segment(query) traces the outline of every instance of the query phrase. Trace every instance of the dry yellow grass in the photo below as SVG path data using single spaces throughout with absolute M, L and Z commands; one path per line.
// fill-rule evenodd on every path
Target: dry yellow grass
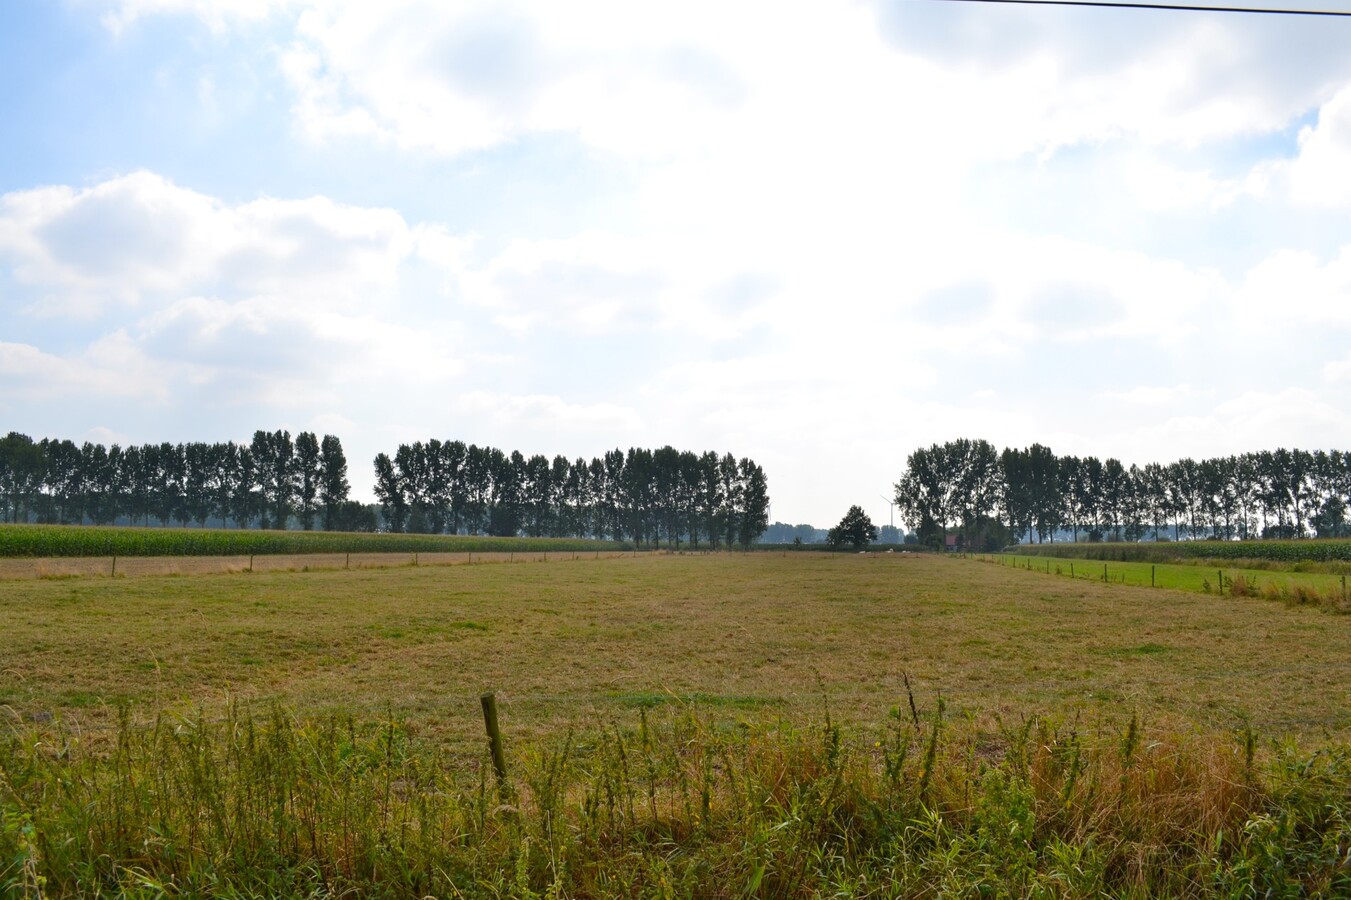
M 165 709 L 217 708 L 226 697 L 282 703 L 308 713 L 340 708 L 376 718 L 390 712 L 456 746 L 475 747 L 481 730 L 477 694 L 498 691 L 509 737 L 535 737 L 632 716 L 637 706 L 692 699 L 719 715 L 749 719 L 820 712 L 824 703 L 837 721 L 874 724 L 905 699 L 901 673 L 908 673 L 924 705 L 941 693 L 954 715 L 1017 717 L 1033 713 L 1125 720 L 1135 712 L 1151 724 L 1229 730 L 1248 720 L 1261 733 L 1312 737 L 1351 735 L 1351 618 L 1257 600 L 1070 581 L 944 557 L 781 554 L 574 559 L 569 555 L 533 563 L 261 572 L 148 577 L 0 581 L 0 708 L 0 715 L 41 720 L 51 715 L 87 731 L 105 728 L 123 701 L 140 717 Z

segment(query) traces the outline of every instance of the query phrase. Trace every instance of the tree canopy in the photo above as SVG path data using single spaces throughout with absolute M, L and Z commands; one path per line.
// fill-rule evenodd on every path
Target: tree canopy
M 972 547 L 1002 540 L 1054 540 L 1058 532 L 1075 541 L 1205 538 L 1224 539 L 1286 538 L 1347 536 L 1351 489 L 1351 452 L 1276 449 L 1200 460 L 1185 458 L 1173 462 L 1126 466 L 1116 458 L 1058 456 L 1041 444 L 996 453 L 986 441 L 962 439 L 915 450 L 908 459 L 905 472 L 895 486 L 895 502 L 905 521 L 918 530 L 921 542 L 942 547 L 950 530 L 955 530 L 964 546 Z
M 615 449 L 593 459 L 552 457 L 436 439 L 403 445 L 374 457 L 374 489 L 380 512 L 349 499 L 348 462 L 337 436 L 260 430 L 246 443 L 110 446 L 43 439 L 40 443 L 15 432 L 0 439 L 0 521 L 109 524 L 114 522 L 206 525 L 209 519 L 238 527 L 370 530 L 473 534 L 608 538 L 650 545 L 728 547 L 750 545 L 768 528 L 769 493 L 765 471 L 753 460 L 728 453 L 679 451 L 672 447 Z
M 672 447 L 616 449 L 590 460 L 504 452 L 496 448 L 435 439 L 400 446 L 392 457 L 381 453 L 375 460 L 376 492 L 387 526 L 394 531 L 599 538 L 629 540 L 641 545 L 747 547 L 768 528 L 769 488 L 763 468 L 748 458 L 739 459 L 729 453 L 679 451 Z
M 304 529 L 312 528 L 322 502 L 325 528 L 340 530 L 374 529 L 376 523 L 361 512 L 365 508 L 349 499 L 345 460 L 338 437 L 301 432 L 293 441 L 289 432 L 258 430 L 250 443 L 166 443 L 122 446 L 47 439 L 36 441 L 15 431 L 0 439 L 0 521 L 72 524 L 152 523 L 205 526 L 210 520 L 246 527 L 287 528 L 294 519 Z
M 858 551 L 877 540 L 878 530 L 861 507 L 855 505 L 850 507 L 838 525 L 829 531 L 827 541 L 833 548 L 848 544 Z

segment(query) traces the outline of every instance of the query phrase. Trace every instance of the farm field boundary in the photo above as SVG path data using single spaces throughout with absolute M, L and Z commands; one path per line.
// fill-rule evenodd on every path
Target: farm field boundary
M 40 525 L 0 525 L 0 557 L 222 556 L 330 554 L 335 553 L 461 553 L 595 551 L 633 550 L 632 543 L 556 538 L 502 538 L 478 536 L 210 529 Z
M 1213 567 L 1192 563 L 1127 562 L 1044 555 L 996 554 L 968 557 L 984 562 L 1040 574 L 1113 584 L 1213 593 L 1225 596 L 1252 596 L 1298 604 L 1308 604 L 1343 613 L 1351 612 L 1351 597 L 1348 593 L 1348 579 L 1346 575 L 1246 568 L 1220 565 Z
M 1017 546 L 1017 553 L 1022 555 L 1126 562 L 1179 563 L 1195 561 L 1208 566 L 1211 561 L 1252 562 L 1251 568 L 1261 568 L 1266 564 L 1274 564 L 1282 568 L 1290 568 L 1302 563 L 1347 564 L 1347 570 L 1351 572 L 1351 539 L 1306 539 L 1297 540 L 1224 541 L 1218 540 L 1167 541 L 1134 543 L 1130 542 L 1055 543 Z
M 601 560 L 665 554 L 670 551 L 645 551 L 602 549 L 523 551 L 500 550 L 488 552 L 418 552 L 276 554 L 225 556 L 171 556 L 0 558 L 0 579 L 47 579 L 213 575 L 237 573 L 294 572 L 387 568 L 522 563 L 546 563 Z

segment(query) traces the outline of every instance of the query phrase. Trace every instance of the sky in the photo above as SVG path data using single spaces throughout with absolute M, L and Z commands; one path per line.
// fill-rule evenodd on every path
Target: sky
M 0 5 L 0 432 L 108 443 L 249 440 L 256 429 L 338 434 L 349 457 L 354 496 L 370 500 L 373 456 L 430 437 L 575 459 L 639 445 L 750 456 L 767 471 L 773 520 L 829 526 L 858 503 L 880 524 L 912 450 L 963 436 L 1139 464 L 1292 446 L 1331 450 L 1351 441 L 1351 20 L 892 0 L 708 3 L 209 0 L 4 0 Z

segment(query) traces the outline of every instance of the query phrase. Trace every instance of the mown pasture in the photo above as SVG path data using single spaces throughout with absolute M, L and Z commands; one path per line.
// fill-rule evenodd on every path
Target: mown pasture
M 648 556 L 464 566 L 0 582 L 0 710 L 11 731 L 1 746 L 0 887 L 54 893 L 211 893 L 516 896 L 693 896 L 1176 895 L 1306 894 L 1351 889 L 1348 742 L 1351 737 L 1351 618 L 1254 599 L 1075 580 L 941 556 L 784 554 Z M 479 694 L 498 692 L 512 777 L 499 790 L 484 759 Z
M 393 712 L 465 746 L 478 738 L 478 692 L 497 689 L 517 735 L 546 735 L 568 725 L 601 724 L 638 707 L 694 698 L 711 707 L 764 718 L 829 710 L 838 721 L 878 723 L 898 700 L 904 673 L 925 696 L 943 695 L 954 712 L 971 715 L 1052 713 L 1176 720 L 1225 729 L 1243 722 L 1282 733 L 1345 733 L 1351 719 L 1351 619 L 1249 599 L 1053 578 L 963 560 L 916 556 L 751 555 L 560 559 L 516 564 L 133 578 L 62 578 L 0 583 L 1 701 L 23 717 L 46 713 L 97 727 L 125 702 L 139 715 L 216 706 L 228 697 L 316 711 L 347 710 L 378 717 Z

